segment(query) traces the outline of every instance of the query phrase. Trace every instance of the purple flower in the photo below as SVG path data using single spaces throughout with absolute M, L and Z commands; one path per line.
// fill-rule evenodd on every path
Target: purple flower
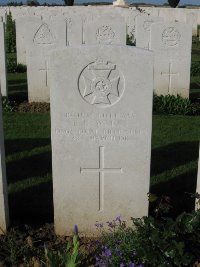
M 76 225 L 74 225 L 74 234 L 77 235 L 78 235 L 78 226 Z
M 112 255 L 112 251 L 110 249 L 106 249 L 104 253 L 102 253 L 102 256 L 108 258 Z
M 120 267 L 125 267 L 124 263 L 120 263 Z
M 128 267 L 136 267 L 136 265 L 134 263 L 130 262 L 128 263 Z
M 107 225 L 108 223 L 108 227 L 113 228 L 115 227 L 115 224 L 113 222 L 109 222 L 108 220 Z
M 121 225 L 121 215 L 120 215 L 116 217 L 115 221 L 118 221 Z

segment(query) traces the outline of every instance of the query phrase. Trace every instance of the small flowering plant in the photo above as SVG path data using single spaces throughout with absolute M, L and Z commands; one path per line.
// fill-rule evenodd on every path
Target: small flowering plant
M 126 222 L 121 220 L 121 216 L 117 216 L 115 220 L 107 222 L 105 226 L 101 223 L 97 222 L 95 225 L 101 234 L 101 240 L 98 240 L 96 245 L 97 245 L 96 257 L 95 259 L 96 263 L 95 266 L 102 267 L 143 267 L 144 265 L 142 259 L 138 258 L 138 256 L 134 246 L 134 230 L 126 226 Z

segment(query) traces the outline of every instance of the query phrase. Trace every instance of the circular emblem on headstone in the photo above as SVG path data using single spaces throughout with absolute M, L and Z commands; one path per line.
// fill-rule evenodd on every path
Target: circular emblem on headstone
M 169 27 L 165 29 L 162 34 L 162 40 L 165 45 L 170 46 L 170 47 L 175 46 L 179 43 L 181 35 L 178 30 L 174 27 Z
M 111 26 L 104 25 L 100 27 L 97 30 L 96 34 L 96 38 L 99 43 L 109 44 L 112 43 L 113 40 L 115 36 L 115 33 L 111 27 Z
M 122 96 L 124 91 L 124 84 L 125 84 L 123 75 L 118 69 L 116 65 L 110 62 L 101 59 L 97 59 L 95 62 L 91 63 L 84 68 L 80 74 L 78 83 L 79 89 L 80 94 L 85 101 L 90 104 L 100 107 L 108 107 L 118 102 Z

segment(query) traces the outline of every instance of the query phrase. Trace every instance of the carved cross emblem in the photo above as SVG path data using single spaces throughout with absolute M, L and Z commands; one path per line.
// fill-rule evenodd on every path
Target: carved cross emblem
M 86 102 L 92 105 L 97 105 L 102 107 L 109 106 L 119 101 L 121 97 L 124 90 L 124 80 L 123 76 L 117 69 L 116 65 L 102 59 L 97 59 L 96 62 L 90 64 L 85 68 L 83 70 L 79 78 L 79 89 L 80 93 Z

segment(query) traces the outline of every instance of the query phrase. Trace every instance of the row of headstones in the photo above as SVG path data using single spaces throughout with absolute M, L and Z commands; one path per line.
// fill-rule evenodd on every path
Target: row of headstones
M 60 48 L 51 52 L 49 63 L 50 76 L 51 128 L 52 158 L 53 182 L 54 220 L 56 232 L 62 235 L 71 234 L 74 225 L 78 224 L 80 233 L 90 236 L 95 233 L 95 222 L 106 222 L 119 215 L 129 221 L 130 217 L 141 217 L 148 214 L 148 203 L 147 194 L 149 190 L 150 176 L 151 139 L 152 117 L 153 79 L 153 52 L 143 49 L 122 45 L 85 45 Z M 5 230 L 8 220 L 8 211 L 3 140 L 2 117 L 0 117 L 0 157 L 1 161 L 0 168 L 0 227 Z M 198 191 L 200 183 L 198 181 Z
M 136 46 L 153 51 L 155 56 L 154 61 L 154 89 L 155 93 L 165 95 L 169 94 L 180 95 L 187 98 L 189 97 L 191 56 L 192 30 L 190 26 L 183 23 L 162 21 L 161 18 L 147 15 L 137 11 L 126 9 L 128 13 L 126 18 L 120 15 L 119 9 L 108 8 L 107 10 L 103 8 L 85 8 L 84 11 L 76 12 L 72 9 L 66 15 L 58 16 L 48 20 L 43 18 L 33 17 L 23 17 L 16 19 L 17 39 L 17 50 L 18 62 L 27 64 L 28 89 L 29 101 L 49 102 L 49 95 L 48 74 L 49 70 L 48 61 L 48 56 L 49 52 L 55 49 L 67 46 L 77 45 L 114 44 L 126 45 L 126 34 L 136 37 Z
M 154 16 L 157 16 L 165 20 L 169 20 L 169 16 L 173 21 L 177 21 L 186 23 L 192 26 L 193 31 L 193 35 L 197 35 L 197 25 L 200 25 L 200 9 L 196 8 L 197 9 L 185 8 L 181 8 L 151 7 L 141 7 L 141 9 Z M 52 7 L 47 7 L 43 6 L 37 7 L 30 7 L 26 6 L 20 7 L 10 7 L 6 6 L 8 7 L 0 7 L 0 14 L 4 19 L 5 22 L 6 20 L 6 15 L 10 12 L 11 12 L 14 19 L 24 16 L 42 16 L 45 14 L 50 17 L 56 16 L 56 15 L 64 13 L 71 9 L 71 7 L 62 6 Z M 137 8 L 133 7 L 129 9 L 135 10 Z M 75 8 L 79 9 L 82 7 L 72 7 Z M 120 11 L 124 13 L 124 10 Z M 82 9 L 84 8 L 83 6 Z

